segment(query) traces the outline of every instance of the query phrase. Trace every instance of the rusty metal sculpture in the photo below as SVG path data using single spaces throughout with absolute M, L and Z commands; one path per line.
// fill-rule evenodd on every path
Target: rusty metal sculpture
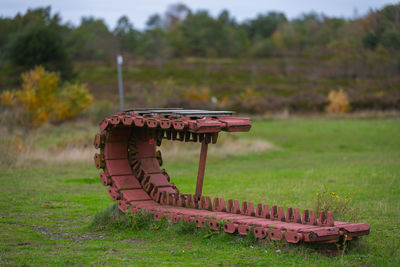
M 252 231 L 255 237 L 260 239 L 268 237 L 273 240 L 285 240 L 290 243 L 308 242 L 321 243 L 328 243 L 337 242 L 345 236 L 347 241 L 359 236 L 369 234 L 369 225 L 365 223 L 354 223 L 334 221 L 332 213 L 321 211 L 317 219 L 315 211 L 304 210 L 301 216 L 299 208 L 287 208 L 286 213 L 282 206 L 271 206 L 243 201 L 241 205 L 239 201 L 230 199 L 226 202 L 223 198 L 212 198 L 202 195 L 202 190 L 208 144 L 216 144 L 219 131 L 235 132 L 249 131 L 251 127 L 251 121 L 247 118 L 232 117 L 232 112 L 222 111 L 190 110 L 178 109 L 138 109 L 126 111 L 105 119 L 101 123 L 100 128 L 101 132 L 95 136 L 94 146 L 101 151 L 94 156 L 96 168 L 104 170 L 100 174 L 101 183 L 108 188 L 108 193 L 114 201 L 118 200 L 118 207 L 124 212 L 130 209 L 135 213 L 141 210 L 145 210 L 154 214 L 156 220 L 166 217 L 171 221 L 176 223 L 180 221 L 193 222 L 199 227 L 208 227 L 213 230 L 223 230 L 228 233 L 238 233 L 242 235 L 247 235 Z M 163 139 L 191 142 L 201 142 L 201 148 L 196 189 L 194 194 L 184 194 L 179 191 L 176 185 L 170 182 L 170 178 L 166 171 L 160 168 L 162 161 L 161 153 L 156 148 L 161 145 Z

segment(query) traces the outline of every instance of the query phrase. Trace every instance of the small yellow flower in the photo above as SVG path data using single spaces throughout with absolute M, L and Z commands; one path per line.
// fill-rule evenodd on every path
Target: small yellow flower
M 340 196 L 336 195 L 336 199 L 339 199 L 339 197 Z

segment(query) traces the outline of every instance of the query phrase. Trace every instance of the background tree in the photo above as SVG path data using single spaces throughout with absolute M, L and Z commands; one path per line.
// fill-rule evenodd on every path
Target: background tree
M 1 60 L 0 63 L 3 67 L 10 63 L 13 65 L 10 69 L 9 75 L 17 81 L 20 72 L 31 68 L 36 65 L 42 65 L 52 71 L 58 71 L 61 75 L 62 79 L 69 79 L 73 77 L 73 66 L 67 51 L 63 37 L 68 30 L 67 26 L 61 24 L 61 17 L 57 13 L 52 15 L 50 6 L 44 8 L 30 9 L 24 14 L 17 14 L 13 19 L 0 19 L 0 56 Z
M 191 11 L 190 10 L 187 6 L 181 3 L 170 5 L 169 5 L 166 12 L 165 11 L 164 21 L 163 19 L 164 28 L 168 31 L 170 31 L 176 27 L 179 23 L 185 19 L 187 15 L 189 15 Z
M 198 11 L 195 13 L 190 13 L 171 34 L 175 36 L 179 36 L 181 38 L 175 38 L 174 46 L 186 48 L 178 51 L 184 51 L 186 56 L 190 55 L 202 57 L 230 56 L 234 56 L 241 52 L 243 48 L 243 33 L 234 27 L 229 25 L 226 25 L 215 19 L 210 16 L 207 11 Z M 182 54 L 177 53 L 182 56 Z
M 25 69 L 33 68 L 36 65 L 42 65 L 48 70 L 60 72 L 62 79 L 68 79 L 72 77 L 72 64 L 69 58 L 61 38 L 53 28 L 42 25 L 33 25 L 26 28 L 14 38 L 10 45 L 10 58 L 12 63 Z
M 307 13 L 289 21 L 282 12 L 268 12 L 239 24 L 225 9 L 215 18 L 206 11 L 192 12 L 185 4 L 178 3 L 169 6 L 163 15 L 155 14 L 149 17 L 145 31 L 135 30 L 128 16 L 121 16 L 112 32 L 101 18 L 83 17 L 78 26 L 63 24 L 59 14 L 52 14 L 50 7 L 30 9 L 24 14 L 18 14 L 13 18 L 0 18 L 0 67 L 5 68 L 11 62 L 17 71 L 32 66 L 33 62 L 45 65 L 47 69 L 61 72 L 63 78 L 68 78 L 72 72 L 69 57 L 76 61 L 89 60 L 108 62 L 114 59 L 116 53 L 135 53 L 136 57 L 149 59 L 192 56 L 201 57 L 223 57 L 246 56 L 266 57 L 292 55 L 310 55 L 315 56 L 324 54 L 328 57 L 339 51 L 335 48 L 339 43 L 362 47 L 356 49 L 359 57 L 368 54 L 371 59 L 375 56 L 364 51 L 366 49 L 374 52 L 380 44 L 389 54 L 394 55 L 400 50 L 400 4 L 387 6 L 381 10 L 371 11 L 366 16 L 350 20 L 339 18 L 330 18 L 321 14 Z M 31 43 L 26 51 L 18 52 L 24 42 Z M 38 43 L 47 44 L 39 48 Z
M 270 37 L 278 27 L 281 24 L 287 21 L 287 20 L 284 14 L 279 12 L 268 12 L 266 15 L 260 14 L 254 19 L 247 21 L 244 25 L 249 37 L 253 42 L 262 39 Z
M 74 59 L 82 60 L 107 60 L 114 57 L 116 53 L 118 44 L 114 35 L 109 30 L 102 19 L 97 19 L 93 17 L 83 17 L 80 25 L 76 29 L 72 30 L 66 41 L 68 43 L 69 51 Z
M 158 14 L 154 14 L 150 16 L 146 23 L 146 25 L 147 29 L 162 28 L 162 19 L 160 15 Z
M 217 20 L 224 25 L 230 26 L 234 26 L 233 27 L 237 26 L 237 23 L 234 17 L 231 17 L 231 16 L 228 10 L 224 9 L 226 10 L 222 10 L 220 14 L 218 15 Z
M 147 30 L 143 33 L 138 41 L 138 49 L 137 51 L 140 56 L 149 59 L 163 60 L 167 58 L 171 55 L 171 50 L 169 40 L 166 32 L 159 28 L 156 28 Z
M 137 45 L 139 34 L 133 27 L 133 24 L 132 24 L 127 16 L 124 16 L 120 17 L 115 28 L 113 32 L 116 37 L 118 38 L 120 51 L 125 52 L 134 52 L 137 46 Z

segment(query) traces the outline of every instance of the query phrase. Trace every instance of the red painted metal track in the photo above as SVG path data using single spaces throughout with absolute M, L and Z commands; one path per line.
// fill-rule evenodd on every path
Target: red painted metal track
M 332 214 L 328 212 L 321 212 L 317 219 L 315 211 L 304 210 L 301 214 L 298 208 L 289 208 L 285 211 L 283 207 L 271 206 L 260 203 L 256 204 L 244 201 L 240 204 L 237 200 L 218 198 L 211 199 L 201 195 L 201 190 L 205 164 L 205 155 L 208 143 L 216 143 L 220 130 L 233 132 L 240 131 L 248 131 L 251 126 L 250 120 L 246 118 L 209 116 L 199 117 L 177 116 L 169 114 L 144 114 L 133 112 L 124 112 L 103 120 L 100 126 L 101 132 L 95 136 L 94 146 L 101 151 L 94 156 L 96 168 L 104 170 L 100 173 L 101 184 L 108 187 L 108 193 L 113 200 L 118 202 L 118 207 L 124 212 L 130 208 L 133 212 L 138 212 L 143 209 L 153 213 L 157 220 L 166 217 L 173 222 L 178 222 L 182 220 L 189 222 L 194 221 L 198 227 L 208 227 L 213 230 L 222 230 L 228 233 L 246 235 L 252 231 L 255 237 L 260 239 L 268 237 L 273 240 L 285 240 L 290 243 L 308 242 L 321 243 L 339 242 L 340 238 L 346 236 L 347 241 L 359 236 L 369 234 L 369 225 L 365 223 L 353 223 L 334 221 Z M 202 153 L 199 170 L 198 181 L 195 195 L 180 193 L 178 189 L 170 180 L 169 176 L 165 170 L 161 169 L 162 161 L 161 154 L 156 148 L 161 145 L 163 139 L 190 142 L 202 142 Z

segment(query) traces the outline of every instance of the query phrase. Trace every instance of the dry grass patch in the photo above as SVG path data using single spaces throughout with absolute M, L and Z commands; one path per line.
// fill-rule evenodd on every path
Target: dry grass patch
M 239 137 L 229 135 L 219 139 L 217 143 L 209 145 L 208 155 L 221 158 L 237 155 L 253 154 L 278 149 L 278 147 L 267 140 L 257 139 L 251 139 L 237 138 Z M 164 140 L 162 145 L 160 148 L 164 159 L 183 162 L 197 160 L 200 152 L 200 143 L 189 143 L 174 141 Z
M 21 166 L 39 162 L 48 163 L 48 164 L 74 162 L 93 162 L 93 156 L 96 152 L 87 133 L 83 131 L 80 135 L 74 134 L 74 138 L 70 137 L 65 137 L 56 138 L 54 133 L 49 134 L 44 132 L 32 132 L 25 139 L 17 138 L 20 142 L 16 142 L 14 137 L 7 133 L 6 138 L 0 144 L 0 148 L 9 151 L 8 156 L 2 159 L 3 165 L 12 165 Z M 208 154 L 213 157 L 222 158 L 237 155 L 242 155 L 258 153 L 278 149 L 278 147 L 267 140 L 243 138 L 236 134 L 224 133 L 219 138 L 217 144 L 210 144 Z M 175 141 L 164 140 L 160 149 L 165 160 L 170 161 L 190 162 L 198 160 L 200 149 L 200 143 L 190 143 Z M 44 133 L 50 139 L 48 144 L 44 145 L 37 145 L 37 142 L 43 142 L 43 137 Z
M 31 161 L 35 161 L 39 160 L 47 163 L 70 162 L 89 162 L 93 161 L 93 155 L 95 154 L 96 150 L 90 146 L 86 147 L 67 146 L 67 147 L 60 149 L 55 149 L 51 148 L 45 149 L 38 149 L 28 148 L 23 151 L 19 156 L 17 160 L 17 165 L 23 165 L 23 164 Z

